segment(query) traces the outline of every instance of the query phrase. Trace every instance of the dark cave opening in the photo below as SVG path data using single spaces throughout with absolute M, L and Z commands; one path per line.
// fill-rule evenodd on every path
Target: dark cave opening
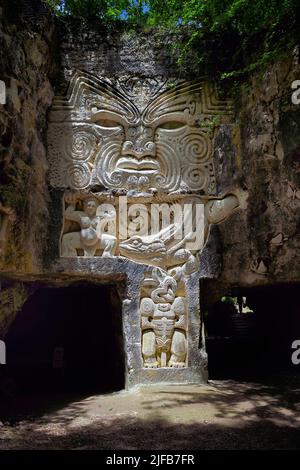
M 125 385 L 125 370 L 121 304 L 115 286 L 97 285 L 84 283 L 64 287 L 40 287 L 28 299 L 10 327 L 5 338 L 7 359 L 5 374 L 14 384 L 14 393 L 28 393 L 44 391 L 82 393 L 98 393 L 115 391 L 123 389 Z
M 300 372 L 300 364 L 293 364 L 292 359 L 293 350 L 292 343 L 300 338 L 299 294 L 300 290 L 300 284 L 296 283 L 243 288 L 233 288 L 228 297 L 224 297 L 208 307 L 204 317 L 206 336 L 206 347 L 208 355 L 209 379 L 241 379 L 266 378 L 270 376 Z M 238 303 L 243 298 L 246 303 L 246 313 L 239 312 Z

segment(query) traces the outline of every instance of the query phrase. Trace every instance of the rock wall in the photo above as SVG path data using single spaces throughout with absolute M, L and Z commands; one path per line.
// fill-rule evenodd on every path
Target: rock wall
M 0 215 L 2 227 L 7 211 L 10 220 L 2 236 L 0 263 L 1 271 L 20 274 L 40 271 L 43 250 L 47 243 L 46 230 L 49 212 L 48 207 L 49 198 L 46 175 L 47 169 L 47 162 L 45 142 L 45 133 L 47 126 L 47 110 L 52 101 L 53 93 L 50 80 L 53 69 L 54 45 L 54 20 L 40 1 L 3 1 L 0 7 L 0 78 L 6 85 L 6 105 L 0 105 Z
M 248 81 L 241 86 L 235 99 L 236 109 L 236 126 L 233 132 L 221 126 L 219 130 L 218 144 L 215 150 L 216 163 L 220 170 L 219 177 L 220 187 L 226 187 L 229 175 L 248 191 L 247 209 L 236 214 L 228 221 L 220 226 L 223 263 L 221 279 L 235 285 L 251 285 L 263 283 L 274 283 L 299 281 L 300 239 L 299 226 L 300 200 L 300 106 L 292 103 L 292 82 L 300 78 L 299 50 L 295 50 L 293 55 L 271 65 L 263 72 L 254 74 Z
M 204 276 L 218 278 L 220 289 L 224 291 L 224 285 L 252 285 L 281 282 L 298 281 L 300 272 L 299 263 L 299 141 L 300 107 L 291 102 L 291 83 L 300 77 L 299 51 L 295 50 L 293 56 L 283 58 L 268 66 L 265 71 L 255 73 L 232 92 L 234 116 L 230 124 L 223 121 L 222 113 L 214 122 L 214 158 L 217 181 L 217 194 L 224 194 L 238 187 L 246 191 L 248 195 L 246 208 L 237 212 L 222 224 L 211 228 L 211 236 L 203 253 L 202 271 Z M 55 84 L 56 93 L 65 92 L 69 81 L 74 71 L 79 70 L 114 79 L 127 75 L 136 75 L 144 77 L 192 78 L 187 70 L 178 71 L 169 45 L 173 38 L 160 36 L 153 37 L 152 33 L 127 33 L 113 34 L 93 26 L 79 26 L 77 22 L 72 21 L 60 27 L 61 43 L 61 75 Z
M 46 148 L 47 113 L 54 95 L 64 94 L 73 73 L 77 70 L 112 79 L 133 75 L 150 78 L 159 77 L 193 79 L 187 70 L 178 72 L 170 47 L 172 37 L 151 32 L 125 33 L 105 30 L 98 23 L 88 25 L 75 20 L 61 22 L 53 19 L 40 1 L 7 1 L 0 7 L 0 79 L 6 83 L 7 103 L 0 106 L 0 223 L 9 218 L 5 249 L 3 244 L 0 265 L 3 276 L 31 279 L 47 276 L 53 259 L 58 255 L 58 237 L 61 229 L 62 195 L 49 189 L 47 175 L 48 166 Z M 300 77 L 299 52 L 295 51 L 294 56 L 281 59 L 261 73 L 256 73 L 246 82 L 240 85 L 233 95 L 234 114 L 230 123 L 224 121 L 222 115 L 212 123 L 214 136 L 214 160 L 218 194 L 224 194 L 237 187 L 248 193 L 247 204 L 222 224 L 211 227 L 211 235 L 202 256 L 201 277 L 215 278 L 211 282 L 222 291 L 231 285 L 255 285 L 299 280 L 299 205 L 300 107 L 291 103 L 291 83 Z
M 178 71 L 176 64 L 176 51 L 171 50 L 174 39 L 172 35 L 156 31 L 140 32 L 129 31 L 125 32 L 107 29 L 97 22 L 93 23 L 82 20 L 70 19 L 57 23 L 57 29 L 61 66 L 60 75 L 55 78 L 55 94 L 64 94 L 75 70 L 91 73 L 96 77 L 117 78 L 126 76 L 157 77 L 174 77 L 191 78 L 189 71 L 185 70 Z

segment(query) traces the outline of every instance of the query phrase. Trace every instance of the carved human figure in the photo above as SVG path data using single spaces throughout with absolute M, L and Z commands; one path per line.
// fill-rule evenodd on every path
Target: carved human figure
M 165 273 L 161 270 L 155 268 L 152 273 L 154 279 L 159 282 L 159 286 L 153 290 L 150 297 L 146 297 L 141 300 L 140 310 L 141 314 L 142 334 L 142 353 L 144 361 L 144 367 L 148 368 L 169 367 L 180 368 L 186 366 L 186 310 L 185 299 L 182 297 L 175 297 L 177 286 L 175 279 Z
M 100 229 L 99 231 L 100 223 L 103 219 L 112 219 L 115 217 L 115 213 L 108 213 L 97 215 L 98 202 L 92 197 L 87 198 L 84 202 L 84 211 L 76 210 L 76 196 L 71 195 L 67 195 L 65 199 L 68 204 L 69 204 L 64 215 L 65 220 L 76 222 L 80 227 L 80 231 L 73 232 L 64 234 L 62 238 L 62 256 L 67 257 L 77 257 L 77 249 L 83 249 L 84 255 L 86 257 L 94 257 L 97 249 L 103 249 L 102 257 L 110 257 L 114 256 L 116 245 L 116 237 L 110 234 L 103 233 Z

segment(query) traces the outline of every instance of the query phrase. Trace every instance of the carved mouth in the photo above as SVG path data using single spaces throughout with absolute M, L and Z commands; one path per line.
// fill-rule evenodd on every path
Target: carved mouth
M 151 173 L 155 172 L 159 170 L 159 164 L 156 160 L 147 157 L 139 160 L 133 157 L 123 157 L 118 160 L 117 164 L 117 168 L 128 172 L 137 172 L 135 171 Z
M 125 243 L 120 242 L 119 245 L 120 252 L 121 251 L 126 251 L 124 252 L 130 251 L 130 248 L 133 249 L 132 247 L 127 247 L 129 246 Z

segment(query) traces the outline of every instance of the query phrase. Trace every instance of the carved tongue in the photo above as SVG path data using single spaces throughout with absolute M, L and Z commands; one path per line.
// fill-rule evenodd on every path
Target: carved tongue
M 159 169 L 159 165 L 158 162 L 151 158 L 144 158 L 141 160 L 131 157 L 124 157 L 119 159 L 117 163 L 117 167 L 120 169 L 127 170 L 137 170 L 142 171 L 140 170 L 148 171 L 150 170 L 155 171 Z

